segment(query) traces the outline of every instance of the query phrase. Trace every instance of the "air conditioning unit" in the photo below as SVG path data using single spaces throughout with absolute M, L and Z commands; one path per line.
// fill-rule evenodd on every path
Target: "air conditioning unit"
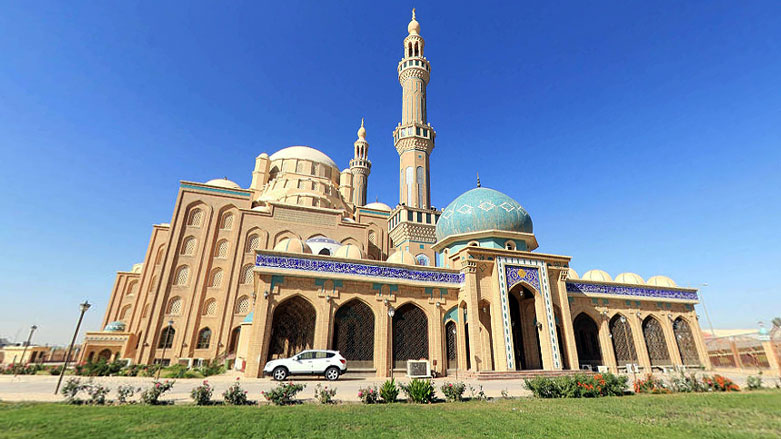
M 408 377 L 413 378 L 431 378 L 431 373 L 430 364 L 428 360 L 407 360 L 407 373 Z

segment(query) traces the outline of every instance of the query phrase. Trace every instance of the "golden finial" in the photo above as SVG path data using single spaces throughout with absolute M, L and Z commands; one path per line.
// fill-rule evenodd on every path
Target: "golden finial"
M 479 175 L 479 172 L 477 172 L 477 187 L 480 188 L 481 186 Z
M 415 20 L 416 19 L 415 8 L 413 8 L 412 11 L 412 20 Z
M 362 116 L 361 125 L 357 133 L 358 136 L 360 140 L 365 140 L 366 134 L 366 130 L 364 126 L 364 119 Z

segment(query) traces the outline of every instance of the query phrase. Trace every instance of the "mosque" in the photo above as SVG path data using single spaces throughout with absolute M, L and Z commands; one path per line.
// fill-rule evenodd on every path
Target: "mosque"
M 406 370 L 407 360 L 425 360 L 433 374 L 489 375 L 531 370 L 555 371 L 581 369 L 620 371 L 663 369 L 677 366 L 711 368 L 694 307 L 698 300 L 697 290 L 679 287 L 667 276 L 654 276 L 646 280 L 633 273 L 610 274 L 594 269 L 580 276 L 569 267 L 570 256 L 539 253 L 530 215 L 514 198 L 480 185 L 460 195 L 442 210 L 431 207 L 429 162 L 437 135 L 427 120 L 426 88 L 431 76 L 431 64 L 424 54 L 425 43 L 414 10 L 397 69 L 402 92 L 402 117 L 392 136 L 399 158 L 399 202 L 393 207 L 380 202 L 366 203 L 371 164 L 364 121 L 358 130 L 349 166 L 342 170 L 329 156 L 309 146 L 293 146 L 257 156 L 248 189 L 224 178 L 201 183 L 182 180 L 170 223 L 154 225 L 143 262 L 117 274 L 100 331 L 86 333 L 81 360 L 124 359 L 129 362 L 198 365 L 206 361 L 220 361 L 250 377 L 259 377 L 266 360 L 289 356 L 307 348 L 340 350 L 351 370 L 381 377 Z

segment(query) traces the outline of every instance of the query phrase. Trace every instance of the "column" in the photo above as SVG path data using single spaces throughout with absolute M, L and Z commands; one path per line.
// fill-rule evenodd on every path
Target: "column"
M 636 350 L 640 367 L 642 367 L 646 373 L 651 373 L 652 371 L 650 359 L 645 341 L 644 334 L 642 328 L 642 322 L 639 316 L 629 314 L 631 315 L 627 319 L 632 330 L 632 335 Z

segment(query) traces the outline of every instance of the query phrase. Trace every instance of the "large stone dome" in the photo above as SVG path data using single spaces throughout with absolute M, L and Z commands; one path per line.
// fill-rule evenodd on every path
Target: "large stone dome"
M 332 168 L 337 168 L 338 173 L 338 167 L 332 159 L 322 152 L 308 146 L 290 146 L 276 152 L 269 157 L 272 162 L 284 159 L 291 159 L 306 160 L 326 165 Z
M 533 227 L 531 218 L 524 208 L 516 201 L 507 195 L 492 189 L 480 187 L 470 190 L 459 196 L 445 208 L 436 226 L 436 239 L 441 240 L 452 235 L 489 230 L 493 230 L 532 233 Z

